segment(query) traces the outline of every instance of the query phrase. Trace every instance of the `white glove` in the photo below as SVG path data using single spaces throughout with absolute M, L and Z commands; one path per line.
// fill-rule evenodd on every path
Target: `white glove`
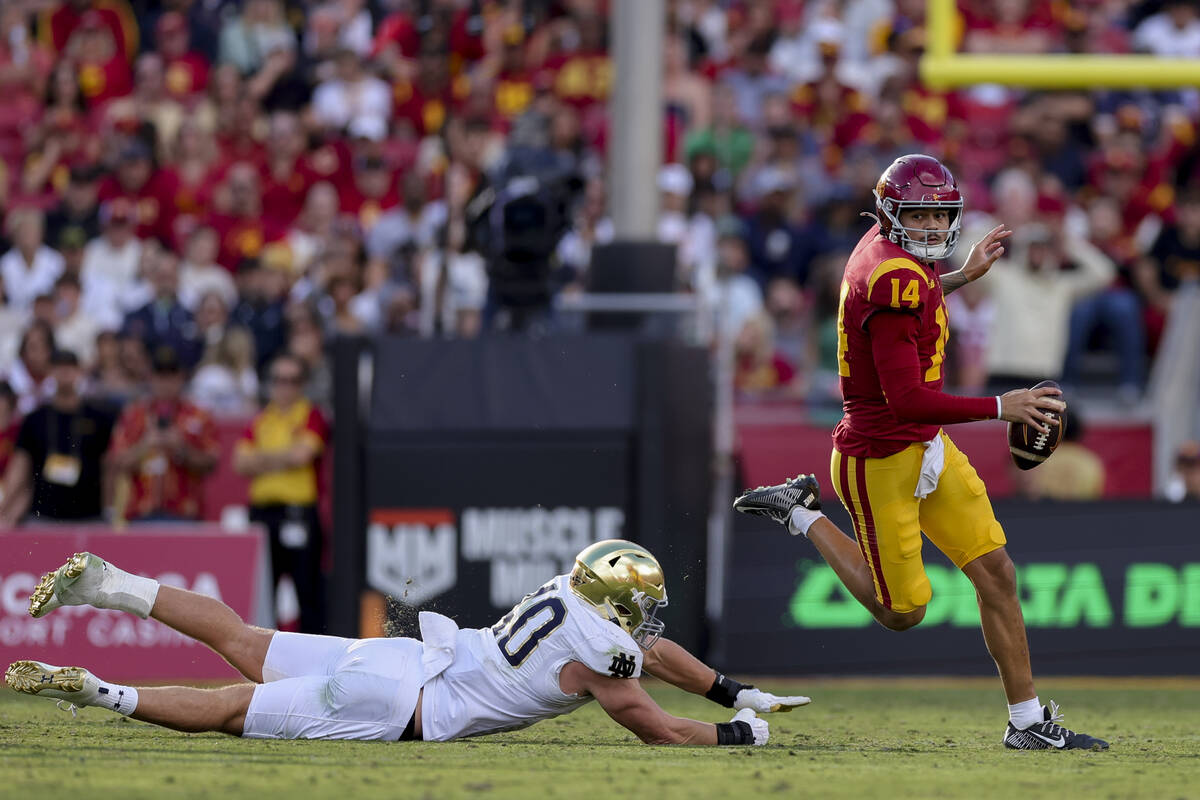
M 811 699 L 805 696 L 788 696 L 782 697 L 767 693 L 755 688 L 748 688 L 738 692 L 734 704 L 734 709 L 749 709 L 758 713 L 781 712 L 788 712 L 796 707 L 809 704 Z
M 734 715 L 731 722 L 743 721 L 749 724 L 751 728 L 753 736 L 753 746 L 761 746 L 767 744 L 769 737 L 769 727 L 766 721 L 757 717 L 753 709 L 747 708 L 743 708 Z

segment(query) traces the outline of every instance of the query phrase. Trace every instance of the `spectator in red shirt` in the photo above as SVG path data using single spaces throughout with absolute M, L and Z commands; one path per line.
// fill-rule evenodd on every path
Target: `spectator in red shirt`
M 409 11 L 399 10 L 384 18 L 377 27 L 370 53 L 371 57 L 388 67 L 390 71 L 399 71 L 402 60 L 415 58 L 420 46 L 421 38 L 415 21 Z
M 121 57 L 130 61 L 138 49 L 138 30 L 136 18 L 125 0 L 68 0 L 43 13 L 38 25 L 42 43 L 57 53 L 62 53 L 69 47 L 73 34 L 82 26 L 100 24 L 112 38 Z
M 452 81 L 448 57 L 445 53 L 427 47 L 422 52 L 417 64 L 415 81 L 401 78 L 394 83 L 392 100 L 395 118 L 402 123 L 408 123 L 418 136 L 425 136 L 439 133 L 443 128 L 450 112 L 459 108 L 469 95 L 469 83 Z
M 68 48 L 68 55 L 77 65 L 79 83 L 89 108 L 98 108 L 113 99 L 125 96 L 132 88 L 132 76 L 129 63 L 108 26 L 98 12 L 92 11 L 84 15 L 77 30 L 72 34 Z
M 507 25 L 500 36 L 499 51 L 489 55 L 480 66 L 478 77 L 491 86 L 491 109 L 497 125 L 506 130 L 515 118 L 526 111 L 533 101 L 535 91 L 532 71 L 528 68 L 524 29 L 516 20 Z
M 541 69 L 554 73 L 554 91 L 565 103 L 581 108 L 607 103 L 613 77 L 614 68 L 608 54 L 606 41 L 607 29 L 606 21 L 592 10 L 576 15 L 559 27 L 558 51 L 547 58 Z
M 340 206 L 342 211 L 354 215 L 364 233 L 369 232 L 383 213 L 399 205 L 399 197 L 393 173 L 381 157 L 365 156 L 355 160 L 354 185 L 341 195 Z
M 139 137 L 132 137 L 122 149 L 115 172 L 101 183 L 98 196 L 101 203 L 121 197 L 128 200 L 134 206 L 137 225 L 137 236 L 144 239 L 154 237 L 169 243 L 173 242 L 175 183 L 172 174 L 156 169 L 150 146 Z
M 776 392 L 789 388 L 796 376 L 796 369 L 776 350 L 774 325 L 768 313 L 759 313 L 747 320 L 735 340 L 735 356 L 736 360 L 735 385 L 738 391 L 753 394 Z
M 194 115 L 183 121 L 169 150 L 164 171 L 167 176 L 166 184 L 175 190 L 171 203 L 173 215 L 172 240 L 182 248 L 194 230 L 201 225 L 208 215 L 214 190 L 219 178 L 216 143 L 211 131 L 198 124 Z
M 245 88 L 240 79 L 229 65 L 223 65 L 215 71 L 211 87 L 213 98 L 212 111 L 215 117 L 216 140 L 219 150 L 222 167 L 226 168 L 238 161 L 248 161 L 258 165 L 265 161 L 265 149 L 256 129 L 260 120 L 260 104 Z
M 179 11 L 170 11 L 160 17 L 155 27 L 157 50 L 166 65 L 165 83 L 167 91 L 178 100 L 188 103 L 205 90 L 208 82 L 209 62 L 201 53 L 192 50 L 186 18 Z
M 230 167 L 223 189 L 223 204 L 226 210 L 210 215 L 209 223 L 217 232 L 220 238 L 220 246 L 217 260 L 219 264 L 232 272 L 236 272 L 242 260 L 257 259 L 265 244 L 282 238 L 286 230 L 272 218 L 264 216 L 263 210 L 260 179 L 258 169 L 250 163 L 240 162 Z
M 1062 32 L 1051 18 L 1050 3 L 1039 0 L 985 0 L 975 13 L 966 13 L 966 34 L 964 40 L 964 51 L 976 53 L 1045 53 L 1050 51 L 1060 42 Z
M 27 133 L 30 121 L 37 121 L 35 138 L 45 138 L 53 135 L 64 136 L 69 135 L 67 146 L 63 148 L 64 154 L 76 160 L 94 162 L 99 155 L 99 137 L 91 137 L 91 142 L 83 141 L 93 126 L 75 67 L 70 61 L 63 60 L 54 67 L 47 82 L 42 107 L 40 113 L 22 121 Z
M 111 461 L 124 485 L 117 493 L 117 518 L 130 520 L 199 519 L 202 509 L 204 479 L 216 466 L 221 452 L 211 416 L 182 397 L 186 379 L 184 368 L 174 350 L 164 345 L 154 353 L 150 396 L 126 406 L 115 427 L 109 453 Z
M 291 226 L 301 211 L 309 188 L 313 182 L 313 177 L 303 159 L 306 149 L 305 132 L 298 117 L 293 113 L 280 111 L 271 116 L 268 138 L 271 143 L 262 172 L 262 211 L 277 225 L 285 228 Z
M 69 180 L 69 169 L 74 166 L 95 163 L 100 156 L 100 139 L 89 132 L 93 123 L 83 95 L 75 68 L 70 62 L 64 61 L 55 67 L 47 84 L 43 108 L 20 121 L 20 136 L 24 139 L 22 189 L 26 194 L 37 195 L 43 192 L 63 193 Z

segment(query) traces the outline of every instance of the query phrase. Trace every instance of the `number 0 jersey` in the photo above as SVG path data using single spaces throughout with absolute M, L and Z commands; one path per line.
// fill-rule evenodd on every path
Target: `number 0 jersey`
M 620 627 L 605 620 L 569 589 L 567 575 L 556 577 L 523 600 L 491 628 L 457 631 L 453 663 L 425 684 L 422 711 L 423 739 L 439 741 L 522 728 L 539 721 L 568 713 L 594 699 L 590 695 L 565 695 L 559 686 L 559 674 L 566 663 L 577 660 L 601 675 L 634 679 L 641 675 L 642 653 L 630 635 Z
M 901 247 L 880 236 L 878 224 L 865 234 L 849 257 L 841 286 L 838 319 L 838 359 L 844 414 L 833 435 L 837 451 L 858 457 L 885 457 L 898 452 L 910 444 L 929 440 L 941 429 L 939 424 L 903 423 L 896 418 L 883 391 L 868 330 L 870 317 L 881 311 L 916 315 L 918 322 L 917 347 L 923 386 L 940 391 L 944 381 L 943 361 L 949 333 L 948 316 L 937 271 L 917 261 Z

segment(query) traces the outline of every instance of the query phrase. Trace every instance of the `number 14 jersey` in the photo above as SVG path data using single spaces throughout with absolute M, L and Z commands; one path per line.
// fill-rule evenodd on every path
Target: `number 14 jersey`
M 568 713 L 594 699 L 589 695 L 568 695 L 560 689 L 559 674 L 566 663 L 577 660 L 592 670 L 606 676 L 635 679 L 641 675 L 642 652 L 627 631 L 601 617 L 569 589 L 567 574 L 554 578 L 521 601 L 491 628 L 459 630 L 453 663 L 425 686 L 422 714 L 424 740 L 444 740 L 522 728 L 539 721 Z
M 916 345 L 920 362 L 920 376 L 925 388 L 939 390 L 943 387 L 945 347 L 949 336 L 948 315 L 937 270 L 914 259 L 909 253 L 880 235 L 876 224 L 861 239 L 848 260 L 841 286 L 838 317 L 838 360 L 844 415 L 834 432 L 834 445 L 841 453 L 858 457 L 887 457 L 914 443 L 927 441 L 937 434 L 940 424 L 901 423 L 890 408 L 881 386 L 868 326 L 871 317 L 880 312 L 912 314 L 918 318 Z

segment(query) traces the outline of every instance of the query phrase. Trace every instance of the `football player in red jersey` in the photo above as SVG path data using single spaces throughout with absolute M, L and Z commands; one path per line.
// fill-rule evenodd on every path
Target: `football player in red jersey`
M 984 275 L 1004 251 L 1003 242 L 1012 232 L 999 224 L 973 247 L 962 270 L 939 276 L 936 263 L 951 254 L 960 234 L 963 202 L 952 174 L 936 159 L 921 154 L 900 157 L 882 174 L 875 190 L 877 222 L 857 244 L 847 263 L 841 289 L 838 323 L 838 357 L 844 416 L 834 431 L 831 476 L 837 493 L 852 518 L 855 537 L 843 533 L 819 512 L 819 485 L 811 474 L 748 492 L 734 501 L 736 510 L 767 516 L 810 539 L 850 592 L 884 627 L 901 632 L 922 622 L 932 591 L 921 560 L 922 532 L 969 577 L 977 591 L 985 643 L 997 665 L 1009 704 L 1010 718 L 1003 742 L 1014 749 L 1106 749 L 1107 742 L 1062 728 L 1056 704 L 1042 706 L 1035 690 L 1013 564 L 1005 549 L 1005 534 L 996 520 L 982 480 L 941 427 L 948 424 L 998 418 L 1047 430 L 1065 406 L 1055 389 L 1016 390 L 997 397 L 957 397 L 942 393 L 945 346 L 950 332 L 944 295 Z

